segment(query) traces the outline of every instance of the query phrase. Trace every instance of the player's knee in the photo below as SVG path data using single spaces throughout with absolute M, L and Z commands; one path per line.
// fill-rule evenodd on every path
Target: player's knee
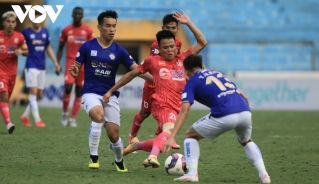
M 188 138 L 192 138 L 198 140 L 202 139 L 203 137 L 198 134 L 193 128 L 191 128 L 187 130 L 186 133 L 185 137 Z
M 66 84 L 64 87 L 64 91 L 66 94 L 70 94 L 72 90 L 72 85 L 70 84 Z
M 242 146 L 246 146 L 247 143 L 248 145 L 248 143 L 253 141 L 250 139 L 247 141 L 243 141 L 243 142 L 239 140 L 239 142 Z
M 150 112 L 140 111 L 140 114 L 144 120 L 146 118 L 150 115 Z
M 76 85 L 75 89 L 75 93 L 76 97 L 81 97 L 81 91 L 82 87 L 77 85 Z

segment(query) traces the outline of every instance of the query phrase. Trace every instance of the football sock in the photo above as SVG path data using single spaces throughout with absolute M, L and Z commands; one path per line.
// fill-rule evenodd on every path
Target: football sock
M 164 131 L 164 132 L 161 133 L 157 136 L 156 137 L 154 141 L 153 146 L 151 151 L 151 155 L 155 155 L 158 156 L 161 150 L 162 152 L 164 147 L 164 146 L 167 141 L 167 140 L 170 135 L 170 133 Z
M 22 115 L 22 116 L 27 117 L 29 117 L 31 111 L 30 107 L 30 103 L 29 103 L 26 108 Z
M 198 141 L 196 139 L 190 138 L 186 138 L 184 141 L 184 153 L 186 161 L 186 164 L 188 169 L 188 173 L 186 174 L 194 176 L 197 175 L 198 166 L 198 162 L 200 154 L 200 150 Z
M 101 123 L 91 122 L 91 126 L 89 132 L 89 145 L 90 155 L 98 155 L 99 142 L 100 142 L 101 131 L 103 124 L 104 123 Z
M 10 114 L 10 112 L 8 102 L 0 102 L 0 108 L 1 114 L 4 120 L 5 124 L 7 124 L 11 123 Z
M 71 118 L 76 119 L 76 117 L 80 109 L 81 105 L 81 97 L 76 97 L 74 101 L 73 107 L 71 115 Z
M 69 95 L 65 93 L 64 92 L 63 101 L 63 112 L 67 112 L 68 110 L 68 108 L 70 100 L 70 95 Z
M 111 149 L 114 153 L 115 157 L 115 161 L 117 162 L 121 162 L 121 161 L 123 157 L 123 143 L 121 138 L 120 137 L 116 143 L 111 143 L 110 146 Z
M 154 140 L 155 139 L 150 139 L 146 140 L 137 144 L 137 150 L 142 150 L 147 152 L 151 152 L 153 146 Z
M 37 100 L 36 97 L 37 99 L 36 95 L 31 95 L 33 94 L 29 95 L 29 103 L 31 110 L 31 112 L 33 116 L 35 122 L 41 121 L 41 119 L 39 113 Z
M 135 114 L 131 127 L 131 131 L 130 134 L 132 137 L 136 137 L 139 130 L 143 121 L 144 121 L 144 119 L 140 114 L 139 112 Z
M 255 168 L 256 168 L 259 174 L 259 176 L 263 176 L 267 174 L 268 174 L 265 168 L 265 166 L 263 160 L 262 155 L 259 148 L 258 147 L 254 142 L 248 142 L 244 147 L 245 153 L 247 157 Z

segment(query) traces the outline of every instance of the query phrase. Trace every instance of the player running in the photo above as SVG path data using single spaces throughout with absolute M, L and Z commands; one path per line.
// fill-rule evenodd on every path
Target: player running
M 110 140 L 111 141 L 110 148 L 114 153 L 115 157 L 115 164 L 117 172 L 126 172 L 128 171 L 123 161 L 123 144 L 122 140 L 119 136 L 120 118 L 120 109 L 118 101 L 119 92 L 115 91 L 111 94 L 108 102 L 103 102 L 102 96 L 115 84 L 115 77 L 120 64 L 131 70 L 138 67 L 134 60 L 123 47 L 114 42 L 114 37 L 116 32 L 117 20 L 118 16 L 116 12 L 112 10 L 108 10 L 99 14 L 98 19 L 98 28 L 101 35 L 97 38 L 86 42 L 81 46 L 77 55 L 75 65 L 72 65 L 70 72 L 73 76 L 77 76 L 82 65 L 84 65 L 85 76 L 84 81 L 84 85 L 82 91 L 82 99 L 84 108 L 92 120 L 89 132 L 89 139 L 90 159 L 89 168 L 94 169 L 99 169 L 98 154 L 99 142 L 103 125 Z
M 172 32 L 165 30 L 159 31 L 156 36 L 159 44 L 159 55 L 146 58 L 142 64 L 136 69 L 126 74 L 104 95 L 103 99 L 107 102 L 111 99 L 112 93 L 127 83 L 138 75 L 148 72 L 153 76 L 155 87 L 155 92 L 152 96 L 153 100 L 151 113 L 156 120 L 161 131 L 155 138 L 141 142 L 133 141 L 125 149 L 123 154 L 125 155 L 137 150 L 142 150 L 150 152 L 148 158 L 144 160 L 143 165 L 146 167 L 151 166 L 154 168 L 161 166 L 157 158 L 159 154 L 163 149 L 165 143 L 170 134 L 170 129 L 174 127 L 176 117 L 180 110 L 181 104 L 180 96 L 186 82 L 186 77 L 183 66 L 183 59 L 190 55 L 199 52 L 206 46 L 207 42 L 204 36 L 188 17 L 182 13 L 176 12 L 173 16 L 180 22 L 187 25 L 194 35 L 196 39 L 197 43 L 185 51 L 177 55 L 177 48 L 174 34 Z
M 144 84 L 142 96 L 142 101 L 141 108 L 139 112 L 135 114 L 133 121 L 131 124 L 131 130 L 129 136 L 129 143 L 131 142 L 132 138 L 136 137 L 135 140 L 137 140 L 137 135 L 143 121 L 151 114 L 152 100 L 152 95 L 153 95 L 155 91 L 155 87 L 154 83 L 145 80 Z M 176 37 L 176 35 L 178 31 L 178 19 L 174 18 L 173 14 L 169 14 L 165 15 L 162 21 L 163 25 L 162 26 L 162 30 L 166 30 L 171 31 Z M 151 56 L 158 55 L 159 53 L 159 48 L 157 40 L 154 40 L 151 46 L 150 53 Z M 179 55 L 182 44 L 181 40 L 177 38 L 175 38 L 177 50 Z M 161 129 L 157 129 L 156 133 L 154 134 L 158 135 L 161 131 Z M 179 149 L 180 145 L 176 144 L 175 143 L 174 148 Z
M 37 99 L 41 99 L 43 94 L 43 90 L 45 86 L 45 70 L 46 66 L 45 59 L 45 53 L 47 52 L 55 67 L 56 74 L 59 74 L 61 68 L 57 61 L 52 48 L 50 44 L 50 40 L 49 35 L 47 28 L 42 27 L 41 23 L 32 23 L 32 27 L 24 29 L 22 32 L 26 40 L 29 51 L 26 62 L 25 71 L 26 85 L 29 89 L 29 103 L 24 112 L 20 117 L 21 122 L 27 127 L 31 127 L 32 125 L 29 119 L 30 111 L 33 117 L 36 127 L 42 128 L 46 126 L 44 122 L 40 117 Z
M 188 170 L 188 173 L 174 180 L 175 181 L 181 181 L 198 182 L 198 162 L 200 154 L 199 145 L 198 141 L 204 138 L 214 139 L 225 132 L 231 130 L 235 130 L 239 142 L 243 147 L 246 155 L 258 172 L 261 183 L 271 183 L 270 178 L 265 168 L 261 152 L 256 144 L 251 140 L 252 124 L 251 114 L 247 99 L 240 91 L 235 84 L 225 77 L 224 77 L 222 73 L 212 70 L 204 69 L 201 56 L 192 55 L 185 59 L 183 64 L 189 78 L 182 95 L 182 108 L 177 118 L 175 126 L 165 147 L 175 142 L 175 137 L 176 135 L 182 127 L 186 120 L 191 106 L 195 100 L 210 108 L 210 113 L 193 124 L 186 134 L 186 138 L 184 141 L 184 153 Z
M 16 126 L 11 122 L 9 104 L 9 99 L 12 93 L 15 84 L 17 73 L 17 67 L 18 55 L 27 55 L 28 51 L 27 46 L 25 43 L 25 39 L 21 33 L 15 31 L 16 25 L 16 14 L 12 11 L 8 11 L 2 14 L 2 21 L 4 29 L 0 31 L 0 111 L 6 125 L 7 130 L 9 134 L 12 134 Z
M 84 15 L 84 11 L 82 7 L 75 7 L 72 12 L 73 24 L 65 27 L 61 32 L 59 45 L 57 55 L 58 62 L 60 63 L 62 56 L 64 45 L 66 45 L 66 61 L 64 77 L 64 84 L 63 107 L 63 111 L 61 117 L 61 123 L 64 127 L 68 125 L 68 122 L 71 127 L 76 127 L 77 125 L 76 118 L 81 106 L 81 90 L 83 85 L 84 75 L 84 71 L 82 67 L 77 78 L 75 78 L 70 74 L 69 70 L 71 66 L 74 62 L 76 57 L 76 54 L 81 45 L 92 38 L 93 30 L 87 25 L 81 22 Z M 68 119 L 69 115 L 68 110 L 73 85 L 75 85 L 75 97 L 70 118 Z

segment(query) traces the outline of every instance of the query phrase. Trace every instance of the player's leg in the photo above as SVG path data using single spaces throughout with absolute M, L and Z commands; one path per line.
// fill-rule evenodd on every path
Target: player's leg
M 83 86 L 84 78 L 84 74 L 83 65 L 82 68 L 80 72 L 78 77 L 74 80 L 76 80 L 75 83 L 76 84 L 75 89 L 75 98 L 74 100 L 70 118 L 69 121 L 71 127 L 77 127 L 77 123 L 76 119 L 78 114 L 80 110 L 81 104 L 81 91 Z
M 13 81 L 13 76 L 12 78 L 8 77 L 9 78 L 3 77 L 0 80 L 0 112 L 6 125 L 8 133 L 10 134 L 13 133 L 14 129 L 15 129 L 15 125 L 11 122 L 9 104 L 9 98 L 13 90 L 14 85 L 15 81 L 15 76 Z
M 25 125 L 23 126 L 29 127 L 33 126 L 32 125 L 29 118 L 31 111 L 31 107 L 29 102 L 28 105 L 27 105 L 25 110 L 21 116 L 20 117 L 20 121 Z M 34 78 L 33 80 L 31 74 L 26 68 L 24 71 L 25 79 L 25 83 L 26 87 L 30 89 L 29 85 L 30 86 L 33 82 L 34 84 Z
M 106 122 L 105 126 L 106 132 L 111 143 L 110 144 L 110 148 L 113 152 L 115 157 L 115 161 L 114 163 L 116 167 L 116 170 L 120 172 L 126 172 L 128 171 L 123 161 L 123 143 L 121 137 L 119 136 L 120 120 L 120 109 L 117 98 L 118 97 L 112 96 L 109 102 L 104 104 L 104 109 L 105 117 L 104 117 Z
M 251 116 L 251 112 L 247 111 L 239 113 L 237 113 L 238 117 L 237 119 L 241 120 L 240 121 L 238 125 L 235 129 L 236 132 L 238 137 L 238 140 L 242 145 L 244 149 L 245 153 L 247 157 L 250 161 L 253 166 L 257 169 L 259 177 L 261 181 L 261 183 L 271 183 L 270 178 L 266 170 L 262 156 L 261 152 L 257 145 L 251 140 L 252 125 Z
M 102 129 L 102 127 L 104 123 L 104 113 L 102 101 L 102 97 L 98 95 L 89 93 L 91 94 L 84 94 L 83 97 L 83 102 L 85 111 L 87 112 L 91 120 L 91 125 L 89 131 L 88 137 L 89 141 L 89 148 L 91 162 L 90 160 L 89 164 L 89 168 L 92 169 L 99 169 L 98 154 L 99 145 Z
M 135 114 L 133 121 L 131 125 L 131 130 L 129 136 L 129 143 L 130 143 L 132 138 L 135 137 L 137 137 L 138 132 L 144 120 L 151 114 L 152 94 L 154 93 L 154 89 L 146 86 L 146 84 L 144 84 L 142 99 L 141 110 Z
M 70 101 L 72 89 L 75 82 L 75 78 L 70 74 L 69 70 L 71 66 L 74 61 L 70 60 L 66 60 L 66 64 L 64 76 L 64 86 L 63 103 L 61 119 L 61 123 L 63 127 L 67 126 L 68 122 L 68 109 Z

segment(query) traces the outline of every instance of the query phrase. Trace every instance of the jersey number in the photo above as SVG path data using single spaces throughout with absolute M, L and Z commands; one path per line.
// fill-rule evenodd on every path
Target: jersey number
M 226 88 L 234 89 L 235 87 L 230 81 L 229 79 L 225 78 L 226 82 L 224 83 L 222 83 L 219 79 L 214 76 L 208 76 L 206 79 L 206 85 L 211 85 L 209 84 L 215 83 L 218 88 L 222 91 L 226 91 L 228 89 Z

